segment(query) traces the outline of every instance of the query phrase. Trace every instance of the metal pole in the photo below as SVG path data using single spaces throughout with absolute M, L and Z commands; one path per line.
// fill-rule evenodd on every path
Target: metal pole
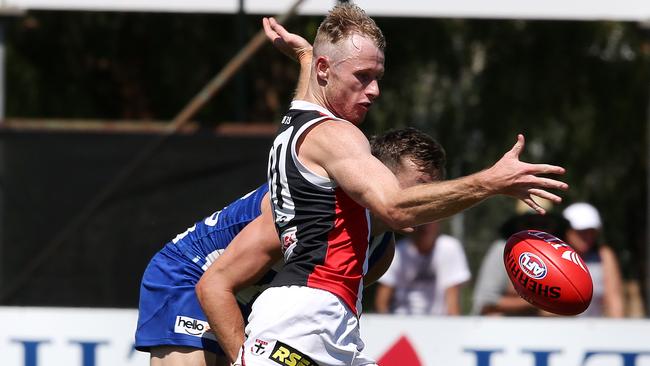
M 650 316 L 650 83 L 648 86 L 648 95 L 646 123 L 646 206 L 645 210 L 646 216 L 646 223 L 645 228 L 646 232 L 645 255 L 644 281 L 645 295 L 645 304 L 646 316 Z M 642 44 L 642 53 L 645 58 L 650 58 L 650 20 L 640 24 L 640 26 L 644 35 L 644 40 Z
M 234 56 L 228 64 L 198 93 L 174 119 L 169 126 L 170 131 L 175 131 L 195 115 L 212 97 L 217 94 L 246 61 L 266 42 L 266 36 L 263 30 L 260 30 L 238 54 Z M 297 0 L 288 11 L 277 18 L 278 23 L 283 23 L 291 16 L 295 13 L 298 7 L 304 0 Z
M 235 77 L 235 89 L 236 101 L 235 120 L 239 122 L 243 122 L 247 120 L 246 105 L 247 96 L 246 83 L 246 76 L 244 72 L 238 72 Z M 247 31 L 245 9 L 245 0 L 239 0 L 239 10 L 236 16 L 237 38 L 237 45 L 240 49 L 244 47 Z
M 0 17 L 0 124 L 4 123 L 5 115 L 5 22 Z
M 649 83 L 648 88 L 649 95 L 648 95 L 646 123 L 646 197 L 646 205 L 645 209 L 646 217 L 646 223 L 645 228 L 646 232 L 645 251 L 644 281 L 645 297 L 644 295 L 646 315 L 650 317 L 650 85 Z M 642 44 L 642 56 L 646 58 L 650 57 L 650 21 L 639 23 L 644 36 Z
M 189 121 L 233 76 L 245 62 L 249 60 L 252 56 L 266 40 L 265 32 L 261 30 L 193 99 L 188 104 L 174 119 L 167 127 L 162 134 L 142 149 L 129 164 L 122 169 L 115 177 L 104 186 L 73 219 L 59 231 L 47 245 L 42 248 L 41 252 L 30 261 L 24 265 L 22 271 L 16 275 L 15 280 L 0 289 L 0 303 L 5 303 L 21 289 L 29 280 L 32 275 L 48 260 L 50 256 L 70 238 L 74 232 L 86 222 L 131 176 L 141 165 L 145 163 L 166 140 L 170 136 Z M 297 0 L 288 11 L 277 18 L 280 23 L 284 22 L 297 11 L 297 7 L 305 0 Z
M 3 184 L 0 184 L 0 288 L 2 288 L 4 278 L 3 274 L 4 270 L 5 257 L 4 254 L 4 227 L 5 199 L 4 201 L 5 193 L 4 189 L 5 187 L 4 180 L 5 176 L 4 141 L 0 141 L 0 178 Z M 5 49 L 4 20 L 0 18 L 0 125 L 2 125 L 5 119 Z

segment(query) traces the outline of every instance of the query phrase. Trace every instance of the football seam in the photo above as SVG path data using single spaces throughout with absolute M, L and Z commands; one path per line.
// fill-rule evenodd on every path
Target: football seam
M 569 279 L 572 277 L 567 276 L 563 270 L 555 264 L 555 261 L 554 261 L 550 258 L 543 252 L 532 245 L 526 239 L 526 243 L 545 258 L 551 263 L 552 263 L 555 268 L 565 277 L 563 278 Z M 582 295 L 582 294 L 573 283 L 571 280 L 568 280 L 569 284 L 573 287 L 575 291 L 578 295 L 583 304 L 586 304 L 586 302 Z

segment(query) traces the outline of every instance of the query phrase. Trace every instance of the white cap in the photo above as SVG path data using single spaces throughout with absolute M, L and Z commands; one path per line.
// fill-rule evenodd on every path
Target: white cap
M 587 203 L 575 203 L 568 206 L 563 212 L 563 216 L 569 221 L 572 228 L 576 230 L 595 229 L 601 229 L 601 219 L 598 210 L 593 206 Z

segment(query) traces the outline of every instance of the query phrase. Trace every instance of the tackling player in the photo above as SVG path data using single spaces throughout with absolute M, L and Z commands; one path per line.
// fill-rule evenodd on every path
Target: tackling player
M 233 361 L 243 340 L 243 321 L 241 309 L 246 313 L 246 306 L 272 278 L 275 272 L 269 267 L 281 257 L 280 246 L 273 223 L 266 184 L 196 224 L 170 242 L 153 257 L 143 276 L 141 287 L 138 324 L 136 334 L 136 349 L 151 353 L 151 366 L 208 365 L 227 365 L 224 353 Z M 439 177 L 445 161 L 444 149 L 428 136 L 414 129 L 404 129 L 390 132 L 374 139 L 373 146 L 375 155 L 394 172 L 404 187 L 429 182 Z M 300 37 L 288 34 L 284 37 L 289 42 L 273 42 L 279 49 L 300 59 L 301 73 L 296 94 L 300 97 L 306 88 L 311 60 L 311 46 Z M 377 235 L 366 283 L 372 283 L 384 273 L 392 259 L 392 235 Z M 201 309 L 195 293 L 195 286 L 199 292 L 207 317 Z M 376 224 L 373 228 L 374 234 L 385 231 L 387 227 Z M 240 231 L 254 234 L 251 240 L 237 236 Z M 249 286 L 245 291 L 239 292 L 236 300 L 233 291 Z M 214 329 L 210 333 L 207 318 Z
M 143 276 L 141 287 L 138 325 L 136 333 L 136 349 L 151 353 L 151 366 L 204 365 L 227 364 L 224 353 L 233 361 L 243 341 L 243 317 L 251 300 L 269 283 L 277 272 L 270 267 L 281 258 L 280 244 L 273 224 L 266 184 L 195 224 L 170 242 L 153 257 Z M 411 128 L 388 132 L 373 139 L 374 153 L 393 170 L 399 181 L 406 187 L 439 179 L 444 168 L 445 156 L 443 148 L 427 135 Z M 366 283 L 371 284 L 384 273 L 393 258 L 393 234 L 383 234 L 387 226 L 374 222 L 373 233 L 375 238 Z M 195 286 L 204 311 L 200 308 L 195 291 Z M 208 318 L 213 331 L 209 332 Z

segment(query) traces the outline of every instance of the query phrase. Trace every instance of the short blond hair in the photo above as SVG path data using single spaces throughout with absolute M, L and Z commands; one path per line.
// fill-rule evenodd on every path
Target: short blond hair
M 386 42 L 383 34 L 372 18 L 369 17 L 363 9 L 356 5 L 351 3 L 342 3 L 334 7 L 320 25 L 314 41 L 314 55 L 319 54 L 319 48 L 328 44 L 335 44 L 351 35 L 356 34 L 366 37 L 373 41 L 376 47 L 383 52 L 386 46 Z

